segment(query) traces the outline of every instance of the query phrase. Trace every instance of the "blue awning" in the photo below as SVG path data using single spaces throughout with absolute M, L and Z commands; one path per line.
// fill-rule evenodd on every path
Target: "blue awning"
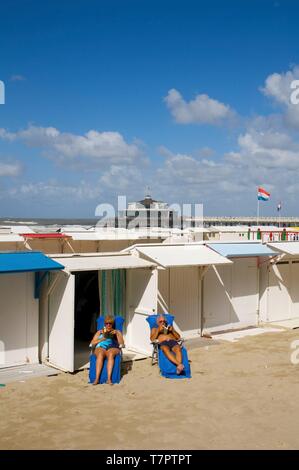
M 267 246 L 260 243 L 211 243 L 206 245 L 223 256 L 228 257 L 247 257 L 270 256 L 274 256 L 278 254 Z
M 43 271 L 61 270 L 64 269 L 64 266 L 45 255 L 41 252 L 33 252 L 30 251 L 26 252 L 14 252 L 0 253 L 0 273 L 36 272 Z

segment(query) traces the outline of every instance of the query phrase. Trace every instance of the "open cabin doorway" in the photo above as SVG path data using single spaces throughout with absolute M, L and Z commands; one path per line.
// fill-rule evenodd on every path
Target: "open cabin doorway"
M 89 345 L 92 338 L 96 331 L 96 320 L 99 315 L 100 309 L 100 304 L 98 280 L 98 271 L 82 271 L 73 273 L 75 277 L 75 292 L 74 315 L 74 365 L 75 370 L 82 368 L 89 362 L 89 356 L 90 352 Z
M 120 315 L 126 318 L 126 312 L 125 308 L 126 302 L 126 269 L 116 269 L 114 270 L 87 271 L 73 272 L 75 278 L 74 325 L 74 371 L 89 366 L 90 344 L 92 338 L 97 330 L 97 317 L 108 314 L 114 317 Z

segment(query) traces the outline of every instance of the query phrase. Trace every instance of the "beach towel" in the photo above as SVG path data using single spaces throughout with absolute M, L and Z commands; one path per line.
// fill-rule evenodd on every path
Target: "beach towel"
M 191 370 L 189 362 L 186 348 L 182 345 L 182 362 L 184 366 L 184 369 L 181 374 L 178 375 L 176 372 L 177 366 L 168 359 L 158 345 L 158 362 L 160 370 L 161 375 L 166 378 L 177 379 L 187 378 L 191 378 Z M 158 318 L 161 314 L 157 314 L 153 315 L 149 315 L 146 319 L 151 329 L 158 326 L 157 321 Z M 174 317 L 173 315 L 166 313 L 162 314 L 166 320 L 169 325 L 173 325 Z
M 161 375 L 166 378 L 174 379 L 191 378 L 191 370 L 189 362 L 188 357 L 187 351 L 185 347 L 182 347 L 182 362 L 184 366 L 184 369 L 181 374 L 178 375 L 176 372 L 176 368 L 177 366 L 168 359 L 159 347 L 158 354 L 158 361 Z
M 112 380 L 112 383 L 119 383 L 121 379 L 121 373 L 122 351 L 120 354 L 116 355 L 114 359 L 114 363 L 111 380 Z M 89 382 L 92 383 L 94 382 L 96 374 L 96 356 L 93 354 L 91 354 L 90 359 L 89 378 Z M 108 378 L 107 373 L 107 359 L 105 359 L 100 377 L 99 383 L 102 384 L 106 383 Z M 114 318 L 115 324 L 115 329 L 116 329 L 122 332 L 123 328 L 124 318 L 118 316 Z M 104 317 L 99 317 L 97 321 L 97 325 L 98 331 L 104 327 Z

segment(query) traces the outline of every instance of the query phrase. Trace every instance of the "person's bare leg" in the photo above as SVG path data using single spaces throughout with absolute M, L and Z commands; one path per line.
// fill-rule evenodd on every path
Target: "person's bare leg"
M 162 347 L 161 345 L 161 349 L 167 358 L 173 363 L 178 366 L 179 366 L 180 363 L 175 356 L 170 350 L 168 346 L 163 345 Z
M 102 369 L 104 360 L 106 356 L 106 351 L 102 348 L 97 348 L 94 353 L 95 354 L 97 358 L 96 363 L 96 377 L 94 383 L 93 381 L 93 385 L 97 385 L 99 382 L 100 376 Z
M 176 346 L 174 346 L 173 349 L 172 349 L 175 354 L 176 358 L 179 363 L 177 369 L 177 374 L 179 374 L 184 370 L 184 366 L 182 362 L 182 351 L 180 346 L 178 345 Z
M 180 346 L 178 344 L 176 347 L 175 345 L 172 349 L 175 354 L 176 358 L 180 365 L 182 362 L 182 351 Z
M 107 352 L 107 382 L 108 384 L 112 384 L 112 380 L 111 380 L 114 363 L 115 356 L 119 354 L 120 352 L 121 351 L 117 348 L 110 348 Z

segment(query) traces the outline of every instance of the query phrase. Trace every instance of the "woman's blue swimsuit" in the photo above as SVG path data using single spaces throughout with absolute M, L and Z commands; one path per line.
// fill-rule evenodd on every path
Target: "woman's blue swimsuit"
M 118 348 L 118 345 L 115 340 L 114 340 L 110 338 L 107 338 L 103 341 L 102 341 L 96 345 L 96 348 L 101 348 L 107 350 L 111 348 Z M 104 336 L 102 333 L 99 337 L 99 339 L 103 338 Z

